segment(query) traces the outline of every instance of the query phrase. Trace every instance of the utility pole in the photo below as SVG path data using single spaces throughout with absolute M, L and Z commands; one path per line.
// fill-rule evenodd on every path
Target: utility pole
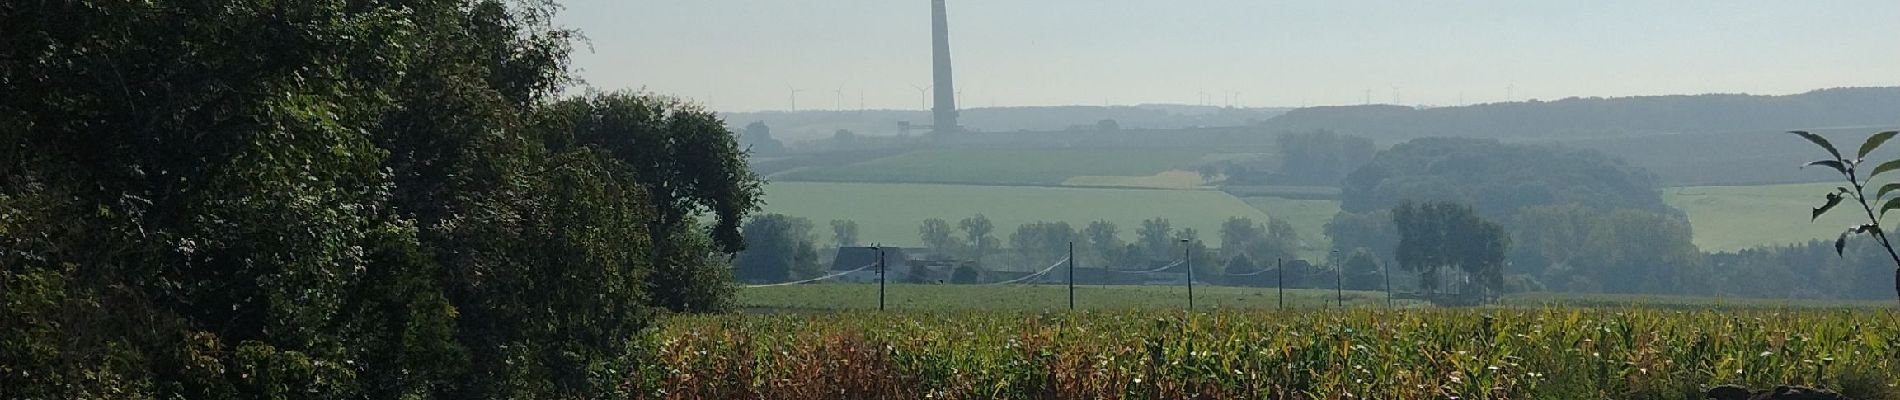
M 1389 265 L 1381 263 L 1381 270 L 1384 272 L 1385 286 L 1387 296 L 1388 308 L 1393 308 L 1393 295 L 1391 286 Z
M 1075 269 L 1074 242 L 1070 241 L 1068 250 L 1069 274 L 1068 279 L 1069 309 L 1074 311 L 1075 305 Z
M 1334 268 L 1336 272 L 1336 300 L 1340 308 L 1345 308 L 1343 301 L 1343 269 L 1339 266 L 1335 264 Z
M 1193 271 L 1192 256 L 1190 242 L 1186 239 L 1179 240 L 1183 245 L 1185 263 L 1187 271 L 1188 310 L 1192 311 L 1194 307 L 1193 282 L 1194 280 Z
M 884 258 L 884 254 L 880 246 L 874 245 L 873 247 L 879 272 L 879 280 L 878 303 L 880 312 L 885 310 L 885 300 L 886 266 Z
M 1278 284 L 1276 285 L 1278 290 L 1278 306 L 1280 309 L 1284 309 L 1284 292 L 1285 288 L 1284 283 L 1284 263 L 1282 258 L 1276 258 L 1276 272 L 1278 276 Z

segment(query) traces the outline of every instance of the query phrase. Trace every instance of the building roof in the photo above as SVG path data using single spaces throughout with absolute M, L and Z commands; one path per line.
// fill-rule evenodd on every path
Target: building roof
M 903 248 L 886 246 L 881 248 L 865 247 L 839 247 L 831 267 L 831 271 L 845 271 L 854 270 L 877 262 L 877 252 L 881 249 L 883 253 L 886 268 L 904 267 L 909 259 Z

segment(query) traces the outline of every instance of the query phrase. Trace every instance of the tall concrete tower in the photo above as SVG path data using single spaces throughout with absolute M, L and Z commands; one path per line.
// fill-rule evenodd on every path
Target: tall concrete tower
M 953 82 L 945 0 L 932 0 L 933 56 L 934 103 L 933 110 L 933 132 L 944 133 L 962 131 L 957 121 L 956 92 Z

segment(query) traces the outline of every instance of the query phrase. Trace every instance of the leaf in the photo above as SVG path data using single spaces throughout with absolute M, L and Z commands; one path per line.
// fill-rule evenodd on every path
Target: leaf
M 1900 131 L 1887 131 L 1877 133 L 1871 136 L 1863 143 L 1858 152 L 1858 159 L 1865 159 L 1869 154 L 1880 146 L 1885 142 L 1897 135 L 1900 135 Z
M 1886 212 L 1893 209 L 1900 209 L 1900 198 L 1896 198 L 1894 199 L 1890 199 L 1882 205 L 1878 211 L 1877 215 L 1883 217 Z
M 1891 191 L 1900 190 L 1900 183 L 1890 183 L 1880 187 L 1878 190 L 1874 200 L 1878 201 L 1880 199 L 1885 198 L 1885 195 Z
M 1789 133 L 1797 135 L 1821 147 L 1827 151 L 1838 160 L 1842 158 L 1838 150 L 1828 141 L 1819 135 L 1804 131 L 1790 131 Z
M 1826 202 L 1823 206 L 1813 209 L 1811 219 L 1811 221 L 1818 219 L 1818 217 L 1824 214 L 1839 204 L 1845 198 L 1839 193 L 1831 193 L 1826 194 Z
M 1878 165 L 1871 173 L 1865 177 L 1870 180 L 1875 176 L 1881 173 L 1897 169 L 1900 169 L 1900 159 L 1892 160 Z
M 1863 224 L 1849 229 L 1840 234 L 1835 243 L 1834 246 L 1838 256 L 1844 256 L 1844 248 L 1846 239 L 1851 235 L 1862 234 L 1866 234 L 1878 232 L 1880 228 L 1874 224 Z
M 1818 160 L 1806 164 L 1802 167 L 1815 166 L 1825 166 L 1834 169 L 1838 172 L 1845 174 L 1846 172 L 1846 164 L 1838 160 Z

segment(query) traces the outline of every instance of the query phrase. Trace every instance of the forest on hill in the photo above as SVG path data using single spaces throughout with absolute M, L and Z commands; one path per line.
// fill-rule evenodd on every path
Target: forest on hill
M 1422 137 L 1468 137 L 1518 139 L 1545 139 L 1690 133 L 1741 132 L 1891 125 L 1900 124 L 1900 115 L 1891 110 L 1900 109 L 1900 87 L 1822 89 L 1794 95 L 1711 94 L 1606 98 L 1566 98 L 1561 100 L 1496 103 L 1457 107 L 1424 108 L 1384 105 L 1317 107 L 1296 109 L 1264 122 L 1265 127 L 1288 131 L 1327 129 L 1389 142 Z

